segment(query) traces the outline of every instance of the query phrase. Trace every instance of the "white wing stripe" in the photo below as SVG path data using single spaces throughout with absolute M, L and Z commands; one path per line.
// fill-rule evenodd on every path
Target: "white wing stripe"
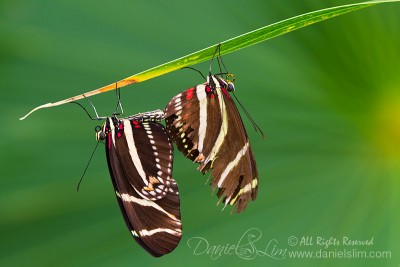
M 199 128 L 198 137 L 199 135 L 198 151 L 201 153 L 203 149 L 203 146 L 207 128 L 207 109 L 208 99 L 205 90 L 205 86 L 206 85 L 202 84 L 197 86 L 196 94 L 198 99 L 200 108 Z
M 215 157 L 219 150 L 227 134 L 228 130 L 228 121 L 225 103 L 224 100 L 219 84 L 218 80 L 216 80 L 213 76 L 212 78 L 216 86 L 216 92 L 220 101 L 219 100 L 221 114 L 221 118 L 222 122 L 218 137 L 209 155 L 206 159 L 205 161 L 205 165 L 206 165 L 208 161 L 212 161 Z
M 177 228 L 176 229 L 160 228 L 155 228 L 157 229 L 148 230 L 144 229 L 140 231 L 139 230 L 139 235 L 142 236 L 150 236 L 156 233 L 164 232 L 177 236 L 181 236 L 181 230 Z
M 238 152 L 234 160 L 229 163 L 222 174 L 218 183 L 218 187 L 222 188 L 221 187 L 225 179 L 231 171 L 239 162 L 246 153 L 248 149 L 249 145 L 249 142 L 246 142 L 246 143 L 242 149 Z M 251 189 L 251 184 L 250 187 Z
M 131 125 L 130 121 L 125 119 L 123 120 L 124 126 L 124 131 L 130 155 L 133 163 L 143 181 L 145 185 L 149 185 L 142 165 L 138 154 L 133 136 Z
M 169 217 L 174 220 L 175 223 L 179 225 L 181 224 L 177 218 L 172 214 L 166 211 L 161 207 L 154 202 L 150 200 L 143 199 L 137 198 L 126 193 L 122 193 L 124 194 L 121 194 L 121 199 L 124 201 L 129 202 L 133 202 L 142 206 L 146 206 L 151 207 L 165 214 Z

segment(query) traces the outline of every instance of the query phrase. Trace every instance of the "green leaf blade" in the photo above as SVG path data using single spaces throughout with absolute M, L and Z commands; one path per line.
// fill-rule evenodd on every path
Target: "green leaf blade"
M 400 0 L 387 0 L 383 1 L 370 1 L 334 7 L 311 12 L 290 18 L 249 32 L 230 39 L 220 43 L 221 47 L 221 55 L 225 55 L 250 46 L 288 33 L 299 29 L 334 17 L 365 8 L 379 4 L 388 3 L 399 2 Z M 149 69 L 92 91 L 53 103 L 48 103 L 35 108 L 19 120 L 24 119 L 35 111 L 44 108 L 53 107 L 102 93 L 124 87 L 131 84 L 145 81 L 174 71 L 179 69 L 197 64 L 211 59 L 216 49 L 216 44 L 193 53 L 171 61 Z
M 269 25 L 230 39 L 220 43 L 221 47 L 221 55 L 225 55 L 261 42 L 271 39 L 296 30 L 316 23 L 325 20 L 347 13 L 375 5 L 383 1 L 374 1 L 335 7 L 320 10 L 297 16 Z M 216 49 L 216 44 L 209 47 L 186 56 L 169 62 L 132 76 L 140 77 L 153 78 L 152 75 L 157 75 L 159 70 L 163 74 L 185 67 L 201 63 L 211 59 Z

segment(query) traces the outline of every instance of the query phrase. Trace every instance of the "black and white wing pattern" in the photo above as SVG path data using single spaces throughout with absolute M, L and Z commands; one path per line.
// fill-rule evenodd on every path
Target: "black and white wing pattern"
M 182 229 L 180 211 L 180 203 L 177 182 L 172 178 L 173 158 L 173 146 L 163 126 L 155 121 L 163 119 L 163 112 L 159 110 L 141 114 L 121 119 L 114 117 L 108 117 L 102 128 L 97 134 L 99 140 L 105 140 L 107 160 L 110 173 L 119 205 L 127 226 L 136 241 L 147 251 L 154 256 L 158 257 L 168 253 L 175 249 L 181 239 Z
M 173 97 L 164 111 L 167 131 L 181 152 L 189 159 L 200 164 L 198 170 L 204 173 L 211 171 L 212 179 L 211 183 L 212 189 L 219 188 L 217 195 L 226 205 L 235 205 L 234 209 L 238 214 L 246 208 L 250 200 L 255 200 L 258 192 L 258 173 L 254 157 L 245 128 L 235 103 L 229 93 L 234 90 L 234 84 L 214 75 L 209 75 L 206 82 L 189 89 Z

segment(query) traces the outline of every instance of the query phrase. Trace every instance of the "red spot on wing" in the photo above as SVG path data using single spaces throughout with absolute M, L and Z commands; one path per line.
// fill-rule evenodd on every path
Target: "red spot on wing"
M 221 87 L 221 91 L 230 99 L 231 99 L 231 97 L 227 91 L 224 87 Z
M 121 121 L 119 121 L 117 133 L 117 138 L 120 138 L 122 135 L 124 128 L 123 122 Z
M 193 87 L 194 88 L 189 88 L 186 92 L 186 99 L 189 100 L 193 97 L 195 88 Z
M 133 127 L 137 129 L 140 128 L 141 128 L 140 122 L 135 120 L 130 121 L 132 122 Z

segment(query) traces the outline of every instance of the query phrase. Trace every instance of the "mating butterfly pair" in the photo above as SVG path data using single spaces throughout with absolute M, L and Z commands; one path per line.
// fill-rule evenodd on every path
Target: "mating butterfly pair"
M 258 172 L 246 131 L 237 108 L 230 94 L 234 89 L 233 83 L 215 75 L 209 75 L 206 82 L 189 89 L 173 97 L 163 112 L 159 110 L 119 119 L 114 116 L 108 118 L 97 134 L 97 139 L 105 141 L 106 152 L 109 170 L 120 207 L 126 223 L 136 241 L 153 256 L 161 256 L 172 251 L 179 243 L 182 233 L 178 187 L 176 181 L 172 178 L 173 152 L 172 140 L 185 157 L 199 164 L 198 170 L 204 173 L 211 171 L 212 178 L 211 185 L 213 189 L 218 188 L 217 196 L 227 205 L 235 205 L 234 209 L 238 213 L 244 210 L 251 199 L 255 200 L 258 189 Z M 166 123 L 166 129 L 159 123 L 163 118 Z

